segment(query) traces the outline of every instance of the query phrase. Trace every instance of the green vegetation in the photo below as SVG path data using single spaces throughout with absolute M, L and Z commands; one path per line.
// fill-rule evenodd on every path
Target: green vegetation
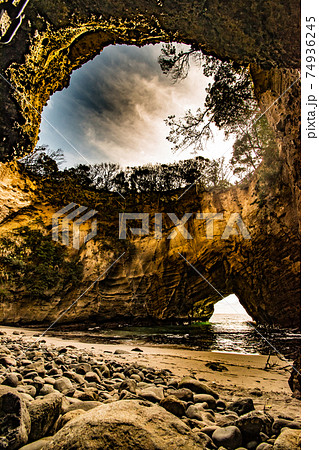
M 78 282 L 82 277 L 83 267 L 78 255 L 71 258 L 68 254 L 67 248 L 58 243 L 53 242 L 50 234 L 46 234 L 40 229 L 31 229 L 28 227 L 22 227 L 17 229 L 9 235 L 0 239 L 0 298 L 5 298 L 10 297 L 10 291 L 8 286 L 14 286 L 14 290 L 22 292 L 28 297 L 49 300 L 53 294 L 65 293 L 70 289 L 75 287 Z
M 227 178 L 229 174 L 223 159 L 213 160 L 200 156 L 190 159 L 167 164 L 147 164 L 142 166 L 122 168 L 117 164 L 111 163 L 103 163 L 91 165 L 80 164 L 69 169 L 59 170 L 58 166 L 63 158 L 62 150 L 53 153 L 47 146 L 40 146 L 32 154 L 21 160 L 28 174 L 38 180 L 67 186 L 69 190 L 73 190 L 74 186 L 86 190 L 105 193 L 116 192 L 121 194 L 156 193 L 168 192 L 186 187 L 193 184 L 200 178 L 200 184 L 205 188 L 209 188 L 221 186 L 226 187 L 230 185 Z
M 257 168 L 263 159 L 264 164 L 273 165 L 271 172 L 279 173 L 280 167 L 277 147 L 274 134 L 270 128 L 265 116 L 260 113 L 254 94 L 253 86 L 248 67 L 242 67 L 230 61 L 221 61 L 214 57 L 203 55 L 193 47 L 189 50 L 178 52 L 174 44 L 165 44 L 162 48 L 162 53 L 158 60 L 163 72 L 172 78 L 176 82 L 186 77 L 189 69 L 191 60 L 202 67 L 204 75 L 210 79 L 206 91 L 206 97 L 203 109 L 199 109 L 194 113 L 188 109 L 183 118 L 177 119 L 174 115 L 167 118 L 166 123 L 170 128 L 168 139 L 173 145 L 172 151 L 180 151 L 190 147 L 196 152 L 202 151 L 209 140 L 213 139 L 213 125 L 224 131 L 226 137 L 235 137 L 230 165 L 231 171 L 239 180 L 243 180 L 251 175 Z

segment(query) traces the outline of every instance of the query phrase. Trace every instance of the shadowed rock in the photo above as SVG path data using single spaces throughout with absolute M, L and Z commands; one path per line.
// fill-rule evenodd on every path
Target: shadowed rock
M 31 422 L 29 413 L 19 393 L 15 389 L 5 386 L 0 386 L 0 449 L 6 449 L 15 450 L 27 443 L 31 427 Z

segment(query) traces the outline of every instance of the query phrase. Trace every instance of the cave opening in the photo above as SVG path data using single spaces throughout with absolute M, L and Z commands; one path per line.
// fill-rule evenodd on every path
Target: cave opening
M 22 94 L 14 93 L 15 106 L 12 110 L 10 118 L 17 125 L 12 129 L 8 126 L 9 133 L 4 133 L 4 152 L 14 150 L 16 155 L 28 153 L 34 147 L 38 134 L 39 118 L 32 107 L 40 110 L 53 93 L 68 85 L 70 73 L 95 56 L 104 47 L 115 43 L 143 45 L 147 42 L 170 42 L 174 32 L 168 34 L 158 27 L 149 28 L 148 24 L 131 24 L 121 26 L 117 24 L 112 28 L 102 20 L 86 23 L 82 17 L 80 23 L 73 24 L 67 29 L 63 29 L 63 25 L 56 25 L 54 16 L 54 24 L 51 31 L 38 33 L 25 64 L 13 64 L 10 68 L 11 81 Z M 181 28 L 181 34 L 176 36 L 179 42 L 195 42 L 209 54 L 217 54 L 225 58 L 234 58 L 240 64 L 261 62 L 256 57 L 256 41 L 252 35 L 253 51 L 249 50 L 249 46 L 240 39 L 233 39 L 227 41 L 224 49 L 224 43 L 212 33 L 190 36 L 179 23 L 176 28 Z M 263 70 L 267 71 L 270 66 L 267 61 L 272 61 L 274 52 L 271 45 L 271 51 L 266 51 L 262 58 L 267 64 L 255 71 L 258 77 L 261 73 L 261 78 L 256 80 L 262 85 Z M 277 311 L 268 312 L 265 320 L 269 320 L 268 316 L 278 316 Z M 5 54 L 4 64 L 8 67 L 10 58 Z M 264 296 L 268 304 L 270 296 L 267 292 Z M 292 68 L 296 63 L 289 59 L 289 64 Z M 247 274 L 246 280 L 255 277 L 251 274 Z M 165 24 L 166 29 L 170 30 L 170 24 Z M 236 49 L 245 47 L 243 52 Z M 181 15 L 178 11 L 177 18 Z M 224 24 L 224 16 L 221 22 Z M 27 102 L 31 102 L 32 108 Z M 19 59 L 14 55 L 15 60 Z M 204 28 L 206 23 L 204 19 Z
M 64 159 L 61 166 L 65 168 L 82 164 L 115 163 L 125 167 L 142 166 L 148 164 L 168 164 L 178 160 L 194 159 L 198 155 L 212 160 L 221 157 L 229 161 L 234 140 L 232 136 L 225 137 L 224 131 L 212 124 L 214 136 L 200 152 L 194 150 L 194 145 L 174 152 L 173 143 L 168 141 L 169 127 L 165 122 L 169 116 L 182 117 L 186 111 L 197 111 L 204 105 L 209 78 L 204 75 L 201 59 L 204 55 L 187 44 L 169 43 L 177 52 L 190 53 L 189 59 L 185 63 L 185 73 L 178 79 L 172 78 L 169 73 L 164 73 L 159 61 L 161 54 L 166 44 L 161 42 L 156 44 L 147 44 L 140 48 L 134 45 L 118 44 L 106 46 L 100 54 L 73 71 L 68 84 L 63 90 L 54 92 L 43 109 L 37 147 L 47 147 L 46 151 L 51 154 L 62 148 Z
M 235 321 L 240 321 L 244 322 L 251 321 L 252 319 L 238 298 L 235 294 L 232 294 L 226 297 L 225 297 L 214 305 L 214 312 L 209 321 L 213 324 L 215 324 L 225 320 L 225 318 L 229 318 Z

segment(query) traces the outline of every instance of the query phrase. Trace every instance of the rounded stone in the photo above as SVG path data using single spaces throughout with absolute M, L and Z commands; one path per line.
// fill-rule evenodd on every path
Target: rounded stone
M 120 394 L 123 390 L 125 390 L 133 394 L 137 394 L 136 393 L 137 384 L 135 380 L 129 379 L 125 379 L 120 385 L 118 390 Z
M 161 406 L 171 413 L 178 417 L 182 417 L 185 413 L 186 407 L 185 408 L 185 403 L 172 395 L 161 400 L 160 405 Z
M 19 383 L 19 377 L 16 375 L 18 374 L 10 373 L 8 374 L 7 374 L 2 384 L 5 385 L 12 387 L 17 387 Z
M 31 397 L 35 397 L 37 392 L 35 386 L 31 385 L 19 385 L 17 388 L 17 389 L 19 392 L 27 394 L 31 396 Z
M 247 443 L 246 446 L 247 450 L 255 450 L 257 448 L 258 444 L 258 442 L 256 441 L 251 441 Z
M 52 429 L 62 410 L 62 400 L 63 396 L 58 392 L 46 395 L 42 398 L 38 398 L 32 402 L 28 404 L 28 409 L 31 419 L 31 430 L 29 438 L 31 440 L 38 440 L 46 436 L 48 432 Z
M 287 428 L 283 428 L 279 436 L 275 441 L 274 446 L 274 450 L 299 450 L 301 447 L 301 431 L 299 430 Z
M 256 449 L 257 450 L 271 450 L 273 449 L 273 445 L 272 445 L 268 443 L 264 442 L 260 444 L 259 444 Z
M 159 406 L 140 400 L 124 400 L 111 403 L 94 409 L 68 422 L 59 432 L 55 434 L 52 441 L 45 446 L 42 450 L 61 450 L 75 448 L 81 449 L 90 448 L 109 450 L 117 448 L 130 449 L 145 449 L 150 450 L 171 448 L 172 449 L 179 448 L 185 450 L 203 450 L 206 441 L 192 433 L 189 427 L 185 425 L 182 421 Z
M 62 377 L 58 379 L 57 379 L 54 384 L 54 389 L 62 393 L 66 393 L 67 392 L 73 388 L 71 381 L 67 378 L 66 377 Z
M 240 416 L 250 412 L 254 410 L 255 409 L 253 401 L 251 398 L 243 398 L 229 404 L 227 409 L 235 412 Z
M 45 444 L 49 443 L 52 439 L 52 436 L 48 437 L 46 437 L 42 439 L 35 441 L 24 446 L 19 449 L 20 450 L 42 450 Z
M 195 394 L 194 397 L 194 402 L 196 403 L 200 403 L 204 402 L 207 403 L 209 409 L 213 409 L 213 411 L 216 407 L 216 400 L 213 396 L 206 394 Z
M 172 390 L 174 389 L 169 389 L 168 392 L 169 395 L 173 395 L 177 398 L 183 401 L 190 402 L 188 401 L 193 402 L 194 398 L 194 394 L 193 393 L 190 389 L 186 388 L 180 388 L 182 389 Z
M 91 382 L 97 383 L 101 383 L 101 380 L 98 374 L 94 372 L 90 371 L 91 372 L 87 372 L 84 377 L 86 381 Z
M 234 450 L 242 445 L 242 438 L 240 430 L 234 426 L 228 426 L 226 427 L 219 428 L 213 433 L 212 437 L 213 443 L 218 447 L 223 446 L 230 450 Z

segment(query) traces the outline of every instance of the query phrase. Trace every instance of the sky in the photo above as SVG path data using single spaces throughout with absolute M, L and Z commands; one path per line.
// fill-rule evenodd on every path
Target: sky
M 235 314 L 244 314 L 248 316 L 250 318 L 243 306 L 240 303 L 236 295 L 234 294 L 228 296 L 214 305 L 214 314 L 226 314 L 230 315 Z
M 124 167 L 158 162 L 163 163 L 194 157 L 191 149 L 178 154 L 171 152 L 172 144 L 165 140 L 170 131 L 163 121 L 170 115 L 183 116 L 185 111 L 190 109 L 194 112 L 204 105 L 205 92 L 209 79 L 202 74 L 202 70 L 196 64 L 192 64 L 188 77 L 182 81 L 175 83 L 167 76 L 163 74 L 158 62 L 162 44 L 141 47 L 118 45 L 108 46 L 97 56 L 72 74 L 69 87 L 53 94 L 43 111 L 38 145 L 48 144 L 51 149 L 63 149 L 65 157 L 65 166 L 73 166 L 80 163 L 89 164 L 104 162 L 115 162 Z M 223 133 L 216 129 L 216 138 L 201 155 L 210 158 L 218 158 L 226 151 L 229 157 L 232 144 L 230 140 L 224 141 Z
M 174 113 L 178 119 L 190 108 L 194 113 L 199 108 L 203 107 L 206 95 L 205 89 L 210 81 L 196 64 L 192 64 L 187 78 L 179 82 L 175 83 L 161 71 L 158 61 L 162 44 L 141 47 L 121 45 L 108 46 L 97 56 L 72 74 L 69 87 L 53 94 L 43 112 L 38 145 L 48 145 L 53 150 L 60 148 L 64 151 L 65 166 L 69 167 L 78 164 L 90 164 L 102 162 L 117 162 L 123 167 L 140 165 L 148 163 L 166 163 L 194 157 L 191 149 L 180 153 L 172 153 L 172 144 L 167 141 L 166 137 L 170 132 L 163 120 Z M 214 140 L 201 155 L 213 159 L 224 155 L 230 157 L 232 145 L 232 140 L 225 141 L 223 133 L 216 128 Z M 215 313 L 230 314 L 242 314 L 246 313 L 234 294 L 215 304 Z

